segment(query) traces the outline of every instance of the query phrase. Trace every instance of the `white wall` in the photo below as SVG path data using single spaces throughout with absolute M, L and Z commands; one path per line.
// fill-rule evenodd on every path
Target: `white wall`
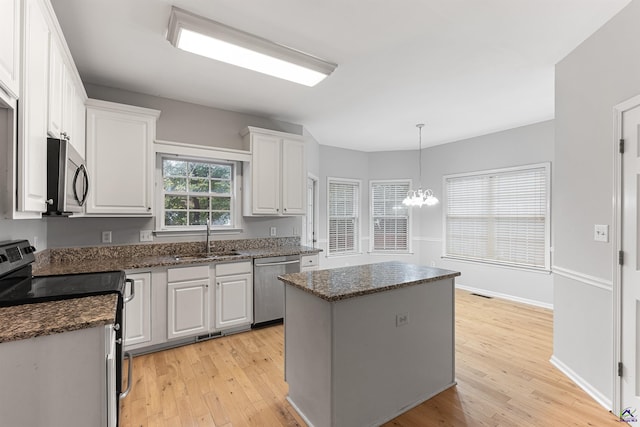
M 441 205 L 431 207 L 413 208 L 412 229 L 413 255 L 368 255 L 369 235 L 369 179 L 412 179 L 415 188 L 419 183 L 419 165 L 416 151 L 374 152 L 368 153 L 320 145 L 320 245 L 325 251 L 321 257 L 321 267 L 333 267 L 383 261 L 392 259 L 429 265 L 460 271 L 463 275 L 455 281 L 465 286 L 479 289 L 486 294 L 510 297 L 522 301 L 550 307 L 553 303 L 553 281 L 551 275 L 466 262 L 458 262 L 441 259 L 443 226 Z M 553 120 L 541 123 L 429 148 L 422 150 L 423 166 L 422 187 L 431 189 L 442 199 L 442 175 L 553 161 L 554 131 Z M 362 253 L 356 256 L 326 257 L 327 236 L 326 193 L 327 177 L 360 179 L 362 183 L 361 208 Z
M 556 122 L 555 165 L 553 169 L 553 188 L 554 266 L 563 274 L 556 274 L 554 282 L 554 358 L 573 372 L 575 379 L 604 404 L 610 405 L 613 393 L 614 366 L 613 353 L 612 282 L 615 269 L 612 244 L 593 241 L 593 224 L 612 224 L 614 142 L 613 137 L 613 106 L 640 93 L 640 57 L 637 53 L 640 47 L 640 0 L 633 0 L 628 6 L 560 62 L 556 65 Z

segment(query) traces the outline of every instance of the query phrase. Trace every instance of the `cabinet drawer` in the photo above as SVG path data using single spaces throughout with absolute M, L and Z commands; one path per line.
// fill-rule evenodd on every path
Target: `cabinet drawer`
M 252 263 L 247 261 L 247 262 L 226 263 L 222 264 L 217 264 L 215 268 L 216 270 L 216 277 L 230 275 L 246 273 L 252 273 Z
M 317 254 L 312 254 L 314 255 L 305 255 L 301 256 L 301 268 L 316 266 L 318 265 L 318 262 L 319 258 Z
M 186 267 L 178 268 L 171 268 L 167 270 L 167 278 L 168 282 L 177 282 L 209 278 L 209 267 L 208 263 L 203 265 Z

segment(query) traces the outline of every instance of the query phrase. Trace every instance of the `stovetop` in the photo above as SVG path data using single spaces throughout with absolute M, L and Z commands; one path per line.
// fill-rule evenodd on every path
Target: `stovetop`
M 36 260 L 33 254 L 35 250 L 26 240 L 0 243 L 0 306 L 9 306 L 90 296 L 117 293 L 123 296 L 125 287 L 125 273 L 121 271 L 33 277 L 31 264 Z

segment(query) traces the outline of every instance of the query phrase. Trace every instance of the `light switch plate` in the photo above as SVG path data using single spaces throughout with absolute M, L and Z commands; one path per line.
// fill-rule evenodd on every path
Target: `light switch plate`
M 607 242 L 609 241 L 608 236 L 608 225 L 600 225 L 596 224 L 595 226 L 594 224 L 594 241 L 601 242 Z

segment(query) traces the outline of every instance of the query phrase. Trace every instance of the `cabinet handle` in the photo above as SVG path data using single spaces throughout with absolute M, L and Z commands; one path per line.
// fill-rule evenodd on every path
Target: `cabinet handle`
M 128 395 L 131 390 L 133 382 L 132 378 L 133 372 L 133 360 L 132 355 L 128 352 L 124 352 L 124 358 L 128 359 L 128 371 L 127 386 L 126 390 L 121 393 L 119 399 L 123 399 Z
M 220 287 L 220 282 L 217 282 L 217 287 Z
M 284 208 L 284 212 L 287 212 L 287 210 L 288 209 Z
M 126 282 L 131 284 L 131 293 L 129 297 L 125 297 L 124 300 L 124 302 L 125 304 L 131 301 L 135 296 L 135 283 L 133 279 L 130 279 L 128 278 L 124 280 L 126 281 Z
M 151 207 L 147 207 L 147 211 L 151 211 Z

